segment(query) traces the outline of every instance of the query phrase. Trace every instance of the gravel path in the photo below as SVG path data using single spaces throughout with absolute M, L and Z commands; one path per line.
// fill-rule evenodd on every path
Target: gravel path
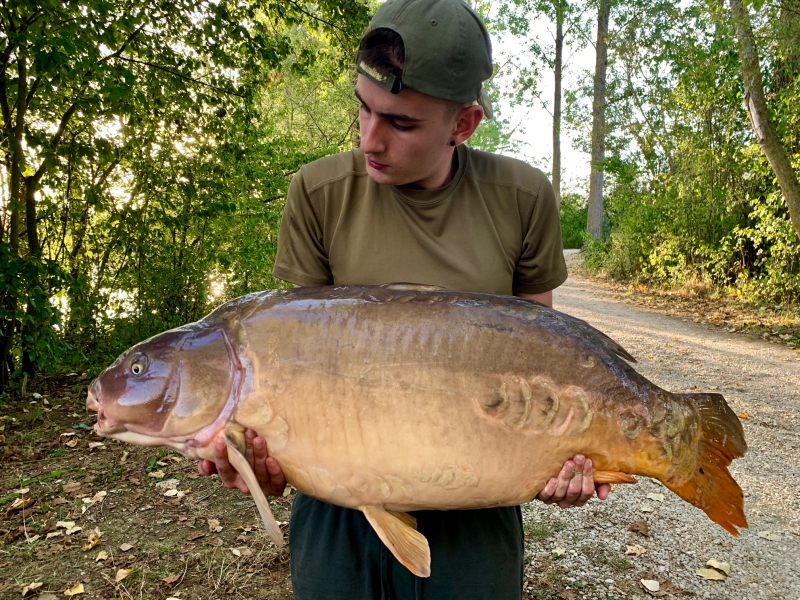
M 554 308 L 585 320 L 622 344 L 638 361 L 637 370 L 658 385 L 673 392 L 720 391 L 736 413 L 750 415 L 742 421 L 749 449 L 745 457 L 732 463 L 731 472 L 744 490 L 749 529 L 736 539 L 656 481 L 643 479 L 636 486 L 617 486 L 608 502 L 592 501 L 585 508 L 565 510 L 533 503 L 524 508 L 531 560 L 528 567 L 531 580 L 529 592 L 534 595 L 545 586 L 562 598 L 649 598 L 639 583 L 640 578 L 661 580 L 661 591 L 684 590 L 700 597 L 731 600 L 761 598 L 800 599 L 800 377 L 800 352 L 710 326 L 619 303 L 599 282 L 572 274 L 568 282 L 555 292 Z M 730 576 L 724 581 L 707 581 L 695 574 L 710 558 L 730 563 Z M 647 521 L 649 537 L 628 530 L 632 522 Z M 646 550 L 643 554 L 624 556 L 627 548 L 637 544 Z M 663 501 L 648 499 L 647 494 L 664 494 Z M 768 532 L 780 540 L 760 537 Z

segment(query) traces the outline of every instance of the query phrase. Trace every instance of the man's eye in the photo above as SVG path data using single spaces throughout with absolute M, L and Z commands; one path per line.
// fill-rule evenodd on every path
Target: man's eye
M 400 131 L 408 131 L 412 129 L 412 127 L 410 126 L 404 126 L 400 125 L 395 122 L 392 122 L 392 127 L 397 130 Z

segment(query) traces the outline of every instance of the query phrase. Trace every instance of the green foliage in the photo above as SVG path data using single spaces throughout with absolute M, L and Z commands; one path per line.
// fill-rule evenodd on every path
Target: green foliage
M 123 3 L 94 0 L 87 3 L 23 2 L 0 15 L 7 37 L 0 39 L 0 106 L 3 110 L 0 143 L 6 165 L 19 165 L 20 195 L 14 196 L 11 170 L 1 173 L 9 192 L 0 197 L 0 389 L 9 375 L 58 368 L 85 371 L 91 376 L 132 343 L 164 329 L 198 319 L 222 301 L 253 290 L 284 285 L 271 276 L 283 198 L 292 174 L 304 163 L 353 144 L 355 105 L 350 64 L 355 46 L 368 21 L 368 5 L 352 0 L 324 0 L 313 5 L 255 0 L 230 4 L 217 2 Z M 14 139 L 24 140 L 24 154 L 14 154 Z M 20 112 L 18 97 L 23 90 L 28 104 Z M 23 127 L 21 139 L 13 126 L 20 117 Z
M 562 195 L 560 207 L 560 220 L 562 235 L 563 247 L 569 249 L 575 249 L 582 248 L 586 237 L 587 215 L 586 199 L 577 194 L 573 193 L 571 194 Z
M 755 140 L 742 102 L 742 83 L 734 33 L 726 13 L 720 6 L 700 4 L 677 5 L 655 1 L 620 7 L 619 21 L 624 24 L 612 45 L 614 57 L 609 77 L 608 121 L 610 157 L 606 162 L 608 237 L 587 247 L 587 265 L 620 278 L 647 281 L 661 285 L 680 286 L 690 277 L 758 302 L 793 304 L 800 302 L 799 273 L 800 240 L 791 226 L 785 205 L 771 170 Z M 800 167 L 800 74 L 797 45 L 800 23 L 780 17 L 780 7 L 764 4 L 756 33 L 766 54 L 766 82 L 773 81 L 770 108 L 785 145 Z

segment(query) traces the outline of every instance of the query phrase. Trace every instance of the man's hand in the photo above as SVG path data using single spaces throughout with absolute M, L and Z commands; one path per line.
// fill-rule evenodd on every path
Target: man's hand
M 608 497 L 610 490 L 610 484 L 595 484 L 593 478 L 592 461 L 579 454 L 572 459 L 565 462 L 557 478 L 550 479 L 542 491 L 537 495 L 537 499 L 547 504 L 556 504 L 562 508 L 576 507 L 583 506 L 596 492 L 599 499 L 604 500 Z
M 253 430 L 248 429 L 245 433 L 246 445 L 245 457 L 251 466 L 265 496 L 281 496 L 286 486 L 286 480 L 280 467 L 276 460 L 268 455 L 266 441 Z M 214 461 L 202 460 L 198 465 L 198 472 L 202 475 L 209 475 L 218 474 L 223 484 L 228 488 L 237 488 L 247 495 L 251 492 L 242 478 L 230 463 L 228 459 L 227 446 L 223 435 L 218 435 L 213 441 Z

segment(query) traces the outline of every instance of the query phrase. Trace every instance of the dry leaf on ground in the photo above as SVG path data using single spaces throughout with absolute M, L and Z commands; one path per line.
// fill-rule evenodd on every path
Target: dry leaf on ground
M 120 549 L 121 551 L 126 552 L 132 549 L 134 546 L 128 543 L 123 543 L 120 547 Z
M 63 493 L 71 493 L 76 491 L 82 487 L 82 483 L 78 482 L 69 482 L 64 485 L 62 489 Z
M 95 559 L 95 562 L 107 560 L 109 556 L 107 552 L 104 550 L 100 550 L 102 551 L 99 551 Z
M 161 479 L 165 476 L 165 472 L 158 470 L 160 471 L 153 471 L 149 473 L 148 472 L 148 477 L 152 478 Z
M 84 543 L 82 549 L 85 552 L 91 550 L 101 542 L 102 532 L 96 528 L 88 534 L 87 538 L 87 542 Z
M 179 576 L 175 574 L 171 574 L 161 580 L 167 585 L 171 586 L 180 579 L 180 576 Z
M 646 537 L 649 537 L 649 528 L 648 524 L 646 520 L 639 520 L 632 523 L 629 527 L 629 531 L 635 532 Z
M 697 569 L 696 574 L 708 580 L 712 580 L 723 581 L 728 577 L 723 573 L 714 569 L 704 568 L 702 569 Z
M 639 509 L 643 512 L 653 512 L 653 508 L 651 506 L 644 504 Z
M 643 588 L 649 592 L 656 592 L 660 591 L 660 583 L 656 580 L 644 579 L 640 579 L 640 583 Z
M 115 582 L 119 582 L 125 579 L 132 571 L 132 569 L 120 569 L 116 572 L 115 577 Z
M 758 532 L 758 537 L 768 540 L 773 541 L 781 541 L 781 537 L 779 534 L 773 533 L 769 531 Z
M 638 545 L 627 546 L 625 553 L 625 555 L 630 555 L 639 556 L 647 551 L 645 548 L 637 544 Z
M 718 561 L 714 559 L 710 559 L 706 564 L 710 567 L 722 572 L 727 576 L 731 575 L 730 574 L 730 566 L 728 562 Z
M 64 592 L 64 595 L 69 597 L 85 593 L 85 590 L 82 582 L 78 582 L 71 588 L 70 588 Z
M 209 519 L 208 522 L 208 526 L 209 532 L 221 532 L 223 528 L 222 527 L 219 520 L 215 519 Z
M 665 497 L 664 494 L 660 493 L 647 493 L 647 498 L 655 501 L 662 502 L 663 502 Z
M 21 594 L 24 598 L 28 594 L 33 592 L 43 586 L 43 582 L 34 582 L 21 586 Z

